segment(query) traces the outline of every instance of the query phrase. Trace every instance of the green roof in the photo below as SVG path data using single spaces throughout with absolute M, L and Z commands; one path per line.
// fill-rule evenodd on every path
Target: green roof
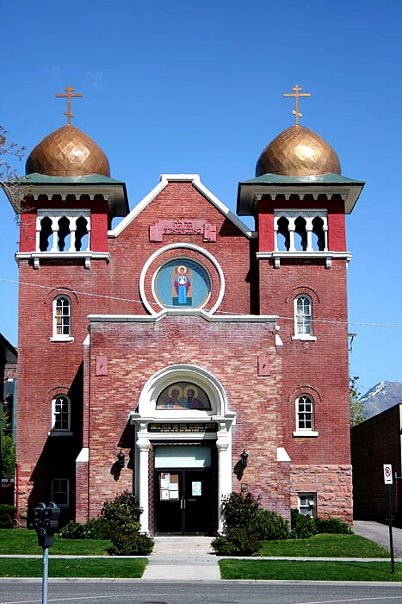
M 108 185 L 121 185 L 125 182 L 98 174 L 93 174 L 82 176 L 50 176 L 37 173 L 32 173 L 25 176 L 17 178 L 17 182 L 20 184 L 38 184 L 47 185 L 45 184 L 53 185 L 57 184 L 86 185 L 86 184 L 93 185 L 99 184 Z
M 253 184 L 292 185 L 302 185 L 321 184 L 325 185 L 332 184 L 346 185 L 351 184 L 364 184 L 363 182 L 348 178 L 338 174 L 330 173 L 308 176 L 291 176 L 268 173 L 241 183 L 242 184 Z

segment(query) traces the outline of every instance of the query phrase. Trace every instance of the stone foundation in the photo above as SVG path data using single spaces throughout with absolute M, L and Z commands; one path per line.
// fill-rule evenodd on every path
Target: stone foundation
M 352 480 L 352 467 L 349 465 L 301 465 L 299 466 L 292 466 L 290 479 L 291 489 L 291 508 L 297 508 L 298 504 L 298 493 L 316 493 L 317 505 L 316 513 L 319 518 L 337 518 L 352 525 L 353 519 Z

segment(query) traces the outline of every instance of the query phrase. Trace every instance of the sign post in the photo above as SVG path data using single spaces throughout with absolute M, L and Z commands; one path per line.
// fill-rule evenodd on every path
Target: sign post
M 389 535 L 390 542 L 391 564 L 391 573 L 394 573 L 394 559 L 393 544 L 392 521 L 392 493 L 391 491 L 393 483 L 393 473 L 391 464 L 383 464 L 384 478 L 384 483 L 387 489 L 387 503 L 388 513 Z

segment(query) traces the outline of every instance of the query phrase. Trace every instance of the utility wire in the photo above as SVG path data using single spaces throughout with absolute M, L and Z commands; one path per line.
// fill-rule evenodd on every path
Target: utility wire
M 43 289 L 49 291 L 60 290 L 64 290 L 72 293 L 78 295 L 105 299 L 109 300 L 126 302 L 142 304 L 142 300 L 134 298 L 127 298 L 116 296 L 95 293 L 77 290 L 66 287 L 57 287 L 38 284 L 30 282 L 21 281 L 19 282 L 15 280 L 0 277 L 0 282 L 21 285 Z M 316 318 L 313 323 L 318 323 L 336 325 L 351 325 L 363 327 L 390 328 L 395 329 L 402 328 L 402 324 L 394 323 L 357 322 L 355 321 L 344 321 L 329 319 L 322 319 Z M 278 320 L 287 321 L 294 321 L 294 316 L 282 316 L 278 315 Z M 216 314 L 239 316 L 239 313 L 224 311 L 217 311 Z

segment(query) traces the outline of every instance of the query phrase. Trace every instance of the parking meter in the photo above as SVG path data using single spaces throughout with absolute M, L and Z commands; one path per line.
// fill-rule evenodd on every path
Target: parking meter
M 60 508 L 55 503 L 51 502 L 46 506 L 42 501 L 33 509 L 33 522 L 37 533 L 39 545 L 46 549 L 52 545 L 53 545 L 54 537 L 54 533 L 57 531 L 60 514 Z

